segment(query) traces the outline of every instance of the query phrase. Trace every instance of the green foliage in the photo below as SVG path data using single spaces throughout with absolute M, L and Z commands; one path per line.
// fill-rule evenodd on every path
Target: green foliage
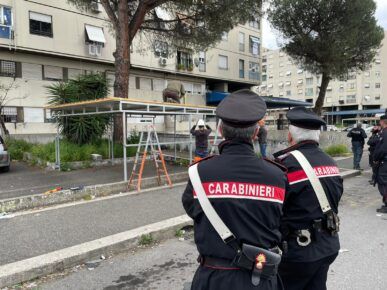
M 65 163 L 80 161 L 84 161 L 84 167 L 90 167 L 92 159 L 90 154 L 100 154 L 104 160 L 109 158 L 109 143 L 107 139 L 102 139 L 89 144 L 80 145 L 67 140 L 61 140 L 60 145 L 60 151 L 62 166 L 62 170 L 66 171 L 71 167 Z M 8 139 L 7 143 L 9 151 L 13 159 L 21 160 L 24 152 L 30 152 L 34 158 L 38 158 L 44 162 L 55 162 L 55 143 L 53 142 L 46 144 L 32 144 L 22 140 Z M 121 144 L 114 144 L 114 158 L 123 158 L 123 149 Z M 128 140 L 128 144 L 138 144 L 138 135 L 133 134 Z M 127 150 L 127 157 L 135 156 L 137 147 L 129 147 Z
M 348 153 L 349 153 L 349 151 L 346 145 L 342 144 L 338 144 L 340 145 L 332 145 L 328 147 L 324 150 L 325 152 L 326 153 L 331 156 L 337 156 L 344 155 Z
M 76 79 L 72 79 L 66 82 L 59 82 L 47 87 L 48 91 L 50 95 L 49 104 L 54 105 L 59 105 L 69 103 L 105 98 L 109 93 L 107 79 L 101 74 L 89 74 L 87 75 L 79 75 Z M 74 143 L 83 144 L 94 142 L 100 139 L 106 131 L 110 120 L 110 115 L 94 115 L 92 116 L 83 116 L 63 117 L 57 116 L 56 119 L 61 132 L 66 138 Z
M 335 78 L 346 75 L 349 70 L 364 70 L 374 58 L 384 36 L 384 29 L 378 25 L 375 17 L 376 3 L 372 0 L 304 0 L 300 1 L 284 0 L 271 0 L 271 8 L 269 12 L 269 19 L 274 27 L 279 30 L 287 41 L 282 49 L 308 70 L 316 74 L 325 73 L 330 77 Z
M 231 30 L 232 28 L 241 23 L 246 23 L 253 17 L 261 14 L 261 9 L 262 1 L 258 0 L 208 0 L 204 1 L 190 0 L 175 0 L 155 1 L 151 5 L 146 3 L 148 1 L 132 0 L 125 0 L 128 2 L 129 28 L 133 28 L 134 34 L 137 33 L 137 22 L 141 23 L 138 30 L 142 32 L 152 32 L 144 34 L 144 39 L 149 40 L 152 44 L 154 40 L 162 40 L 168 42 L 171 46 L 180 47 L 188 47 L 195 50 L 202 50 L 209 47 L 217 42 L 221 40 L 222 32 Z M 68 2 L 75 5 L 78 9 L 88 11 L 91 7 L 92 0 L 68 0 Z M 115 1 L 106 1 L 110 7 L 117 17 L 117 13 L 118 7 Z M 154 11 L 154 7 L 160 7 L 165 11 L 160 19 Z M 141 20 L 141 11 L 145 11 L 145 17 Z M 109 20 L 113 23 L 111 15 Z
M 6 143 L 9 152 L 12 159 L 17 160 L 22 160 L 23 158 L 23 153 L 25 152 L 29 152 L 32 146 L 33 145 L 23 140 L 20 140 L 9 138 L 8 137 L 6 141 L 5 139 L 5 145 Z
M 150 234 L 145 234 L 141 236 L 139 241 L 139 245 L 144 246 L 150 245 L 154 243 L 155 242 L 152 235 Z

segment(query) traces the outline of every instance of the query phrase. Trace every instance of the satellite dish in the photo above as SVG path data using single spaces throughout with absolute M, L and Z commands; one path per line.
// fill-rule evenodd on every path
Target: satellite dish
M 370 96 L 364 96 L 364 100 L 368 102 L 370 100 Z

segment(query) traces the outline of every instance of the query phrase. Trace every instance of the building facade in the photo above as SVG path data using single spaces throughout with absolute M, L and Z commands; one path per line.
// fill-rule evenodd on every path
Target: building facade
M 49 98 L 46 87 L 55 82 L 64 81 L 89 72 L 101 72 L 110 80 L 111 96 L 113 93 L 115 40 L 105 13 L 100 4 L 96 2 L 92 10 L 88 12 L 81 12 L 64 0 L 59 1 L 41 0 L 0 0 L 0 83 L 4 86 L 12 86 L 8 93 L 2 115 L 11 134 L 53 133 L 57 130 L 52 123 L 49 110 L 44 109 Z M 261 59 L 260 55 L 261 23 L 260 19 L 253 19 L 245 25 L 239 25 L 229 32 L 223 34 L 221 42 L 205 51 L 195 53 L 188 48 L 177 49 L 168 47 L 167 43 L 160 41 L 148 41 L 146 35 L 139 33 L 131 48 L 131 68 L 129 86 L 129 98 L 144 100 L 162 101 L 162 90 L 166 87 L 168 80 L 177 79 L 182 81 L 187 92 L 184 103 L 198 105 L 206 105 L 206 92 L 211 91 L 226 92 L 258 85 L 260 80 Z
M 327 114 L 332 112 L 336 115 L 327 118 L 330 123 L 340 123 L 342 118 L 353 118 L 360 114 L 347 114 L 346 112 L 358 111 L 362 115 L 373 115 L 366 112 L 372 112 L 376 109 L 387 108 L 387 38 L 385 38 L 383 44 L 370 68 L 363 72 L 355 72 L 349 73 L 345 79 L 332 80 L 328 86 L 324 105 L 324 109 Z M 290 57 L 280 50 L 269 50 L 264 48 L 262 54 L 262 80 L 261 84 L 257 89 L 260 95 L 288 98 L 310 102 L 314 104 L 317 99 L 321 82 L 321 76 L 312 74 L 306 71 L 301 67 L 296 65 Z

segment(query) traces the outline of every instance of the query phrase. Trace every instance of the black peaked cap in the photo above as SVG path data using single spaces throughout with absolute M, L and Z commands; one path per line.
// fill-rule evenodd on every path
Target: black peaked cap
M 326 125 L 326 122 L 320 117 L 310 109 L 303 107 L 296 107 L 290 110 L 289 110 L 286 116 L 289 121 L 291 125 L 305 129 L 316 130 L 320 129 L 321 126 Z
M 255 93 L 248 89 L 243 89 L 234 92 L 229 95 L 222 100 L 218 106 L 216 110 L 216 114 L 224 123 L 233 127 L 247 127 L 251 126 L 255 124 L 265 116 L 267 108 L 265 101 L 261 97 Z

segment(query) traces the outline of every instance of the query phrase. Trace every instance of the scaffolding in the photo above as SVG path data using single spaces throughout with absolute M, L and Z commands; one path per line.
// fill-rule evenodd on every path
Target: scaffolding
M 110 97 L 96 100 L 71 103 L 45 107 L 51 110 L 52 114 L 61 117 L 82 116 L 103 114 L 118 115 L 122 116 L 123 141 L 123 169 L 124 181 L 128 182 L 128 167 L 127 148 L 132 147 L 138 147 L 140 144 L 127 144 L 126 136 L 128 136 L 127 125 L 127 121 L 128 117 L 137 117 L 141 118 L 148 117 L 152 118 L 154 125 L 154 119 L 158 116 L 174 116 L 174 142 L 160 142 L 160 145 L 174 145 L 174 157 L 175 161 L 177 152 L 176 143 L 176 116 L 188 116 L 188 133 L 192 127 L 192 117 L 196 115 L 205 118 L 215 116 L 216 107 L 203 106 L 183 104 L 166 103 L 149 101 L 143 101 Z M 184 144 L 189 143 L 189 160 L 193 161 L 193 136 L 189 133 L 189 141 L 180 141 L 178 142 Z M 60 141 L 59 143 L 60 136 L 58 130 L 56 141 L 56 147 L 57 167 L 60 168 Z M 109 147 L 113 152 L 113 142 L 109 134 Z M 112 152 L 108 155 L 113 157 Z M 218 145 L 213 143 L 212 146 Z

